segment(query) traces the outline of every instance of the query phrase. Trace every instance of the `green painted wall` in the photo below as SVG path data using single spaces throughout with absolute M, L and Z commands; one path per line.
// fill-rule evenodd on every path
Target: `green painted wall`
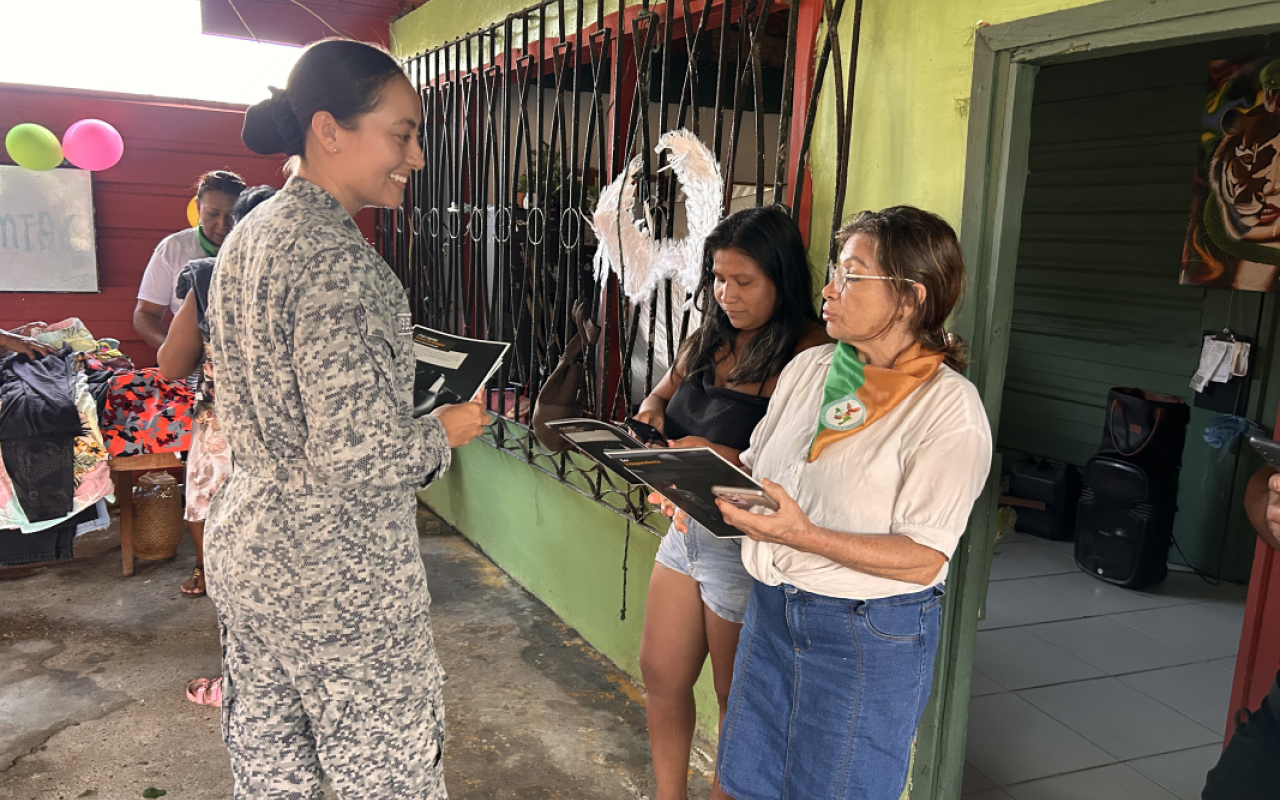
M 399 57 L 405 58 L 434 48 L 502 20 L 510 14 L 533 5 L 527 0 L 431 0 L 429 9 L 426 5 L 391 23 L 392 52 Z M 575 23 L 578 5 L 574 0 L 564 0 L 566 27 L 572 29 Z M 555 37 L 559 30 L 556 7 L 548 9 L 547 35 Z M 588 2 L 584 7 L 584 25 L 593 25 L 597 20 L 595 2 Z M 606 14 L 617 10 L 616 0 L 607 0 Z M 532 21 L 530 39 L 536 42 L 538 21 Z M 522 39 L 520 30 L 517 26 L 513 32 L 516 39 Z
M 627 521 L 550 476 L 483 442 L 474 442 L 454 453 L 453 463 L 447 474 L 422 493 L 429 506 L 483 550 L 485 554 L 583 636 L 586 641 L 639 681 L 638 653 L 648 582 L 659 540 L 646 529 L 632 525 L 627 545 Z M 715 731 L 717 707 L 710 681 L 710 668 L 706 668 L 695 691 L 702 730 Z M 624 551 L 626 555 L 626 619 L 622 621 Z
M 857 78 L 845 213 L 900 204 L 914 204 L 940 214 L 958 228 L 960 223 L 975 32 L 981 23 L 996 24 L 1091 4 L 1085 0 L 865 0 Z M 832 216 L 835 178 L 830 155 L 836 151 L 835 100 L 830 92 L 823 92 L 815 128 L 811 164 L 814 175 L 813 230 L 810 253 L 814 263 L 825 263 L 827 248 L 825 236 Z M 852 14 L 846 13 L 839 30 L 846 71 L 853 24 Z

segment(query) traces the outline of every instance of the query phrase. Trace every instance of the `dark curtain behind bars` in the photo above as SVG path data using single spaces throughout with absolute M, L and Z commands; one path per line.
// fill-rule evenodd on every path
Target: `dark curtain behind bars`
M 587 412 L 603 419 L 623 419 L 662 376 L 688 329 L 688 314 L 668 281 L 643 308 L 631 305 L 612 276 L 597 282 L 592 265 L 596 244 L 588 224 L 599 192 L 638 154 L 644 162 L 636 202 L 657 237 L 675 236 L 681 216 L 677 181 L 653 148 L 664 131 L 685 127 L 706 143 L 721 161 L 725 210 L 776 202 L 800 209 L 804 175 L 819 91 L 833 93 L 837 130 L 835 226 L 843 207 L 854 80 L 837 32 L 846 0 L 737 0 L 662 4 L 549 0 L 405 62 L 406 72 L 421 92 L 424 110 L 423 147 L 427 166 L 412 177 L 404 209 L 380 213 L 377 246 L 405 284 L 417 323 L 466 336 L 511 342 L 513 347 L 487 395 L 496 420 L 487 439 L 638 522 L 646 516 L 643 498 L 610 473 L 540 448 L 526 426 L 533 402 L 575 329 L 570 311 L 581 300 L 603 329 L 601 344 L 586 355 Z M 795 98 L 796 66 L 810 67 L 814 78 L 807 97 Z M 852 6 L 852 60 L 855 65 L 862 0 Z M 799 32 L 806 9 L 823 30 Z M 804 120 L 802 137 L 793 140 L 793 116 Z

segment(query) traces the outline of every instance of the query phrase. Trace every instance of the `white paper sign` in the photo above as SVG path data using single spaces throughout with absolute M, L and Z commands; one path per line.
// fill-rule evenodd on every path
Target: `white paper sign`
M 606 430 L 602 431 L 562 432 L 563 437 L 573 442 L 582 443 L 600 442 L 619 443 L 618 436 Z
M 91 172 L 77 169 L 57 169 L 39 172 L 16 166 L 0 165 L 0 292 L 98 292 L 98 278 Z
M 465 361 L 468 354 L 463 352 L 449 351 L 443 351 L 416 343 L 414 349 L 416 360 L 453 370 L 458 369 Z
M 1226 383 L 1232 378 L 1247 375 L 1250 345 L 1244 342 L 1220 340 L 1212 336 L 1204 336 L 1199 366 L 1189 385 L 1197 392 L 1202 392 L 1209 382 Z

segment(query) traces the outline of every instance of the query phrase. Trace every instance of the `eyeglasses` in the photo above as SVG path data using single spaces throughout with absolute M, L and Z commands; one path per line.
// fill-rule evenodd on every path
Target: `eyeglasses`
M 909 284 L 916 284 L 914 280 L 892 276 L 872 275 L 864 275 L 855 273 L 849 268 L 843 268 L 835 264 L 829 264 L 828 273 L 837 293 L 842 293 L 847 286 L 863 280 L 875 280 L 900 281 Z

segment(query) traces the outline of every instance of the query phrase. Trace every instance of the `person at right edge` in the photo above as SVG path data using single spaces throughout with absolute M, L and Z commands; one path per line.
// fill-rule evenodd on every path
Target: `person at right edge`
M 716 500 L 726 522 L 745 533 L 741 556 L 754 582 L 739 642 L 718 757 L 720 786 L 735 800 L 823 799 L 828 800 L 898 800 L 907 782 L 913 737 L 930 694 L 948 563 L 989 474 L 992 449 L 989 425 L 977 389 L 959 373 L 965 368 L 964 344 L 943 327 L 964 287 L 964 265 L 956 234 L 940 216 L 902 205 L 856 216 L 837 232 L 839 258 L 822 293 L 827 333 L 838 341 L 800 353 L 785 369 L 741 460 L 779 507 L 774 514 L 755 514 Z
M 1277 800 L 1280 796 L 1280 670 L 1270 690 L 1257 709 L 1252 711 L 1241 709 L 1236 715 L 1236 729 L 1214 768 L 1207 775 L 1201 800 Z M 1262 541 L 1275 550 L 1280 551 L 1280 476 L 1274 468 L 1268 466 L 1253 475 L 1246 489 L 1244 501 L 1246 513 Z
M 223 649 L 223 728 L 238 800 L 319 800 L 326 775 L 339 798 L 446 798 L 442 764 L 444 735 L 443 674 L 432 640 L 427 583 L 415 523 L 415 492 L 450 466 L 451 450 L 479 434 L 488 418 L 479 402 L 447 406 L 421 419 L 412 417 L 413 357 L 408 299 L 393 272 L 364 239 L 351 216 L 364 207 L 399 207 L 410 175 L 422 167 L 420 98 L 393 58 L 381 48 L 333 38 L 306 49 L 290 72 L 286 89 L 247 109 L 242 137 L 257 154 L 287 153 L 292 174 L 282 189 L 227 235 L 213 276 L 208 309 L 213 358 L 218 368 L 217 414 L 236 460 L 230 477 L 211 502 L 205 545 L 207 590 L 217 610 Z

